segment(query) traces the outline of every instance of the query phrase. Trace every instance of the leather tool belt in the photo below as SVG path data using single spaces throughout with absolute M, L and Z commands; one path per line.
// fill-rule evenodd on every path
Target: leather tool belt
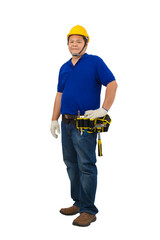
M 111 123 L 111 119 L 109 115 L 108 114 L 103 117 L 94 119 L 90 119 L 82 117 L 77 117 L 77 115 L 64 114 L 66 115 L 62 115 L 62 121 L 63 121 L 68 124 L 71 123 L 75 125 L 78 130 L 82 132 L 87 131 L 88 133 L 101 132 L 107 132 L 110 124 Z
M 76 121 L 76 128 L 81 131 L 87 131 L 89 133 L 93 133 L 97 132 L 95 133 L 102 132 L 107 132 L 111 122 L 111 119 L 109 115 L 108 114 L 103 117 L 94 119 L 90 119 L 82 117 L 77 117 L 75 121 Z
M 90 119 L 82 117 L 78 117 L 75 119 L 76 123 L 76 127 L 81 134 L 81 135 L 84 134 L 84 135 L 88 133 L 98 133 L 98 156 L 102 156 L 102 145 L 100 135 L 101 132 L 107 132 L 111 122 L 111 119 L 109 115 L 108 114 L 103 117 L 94 119 Z
M 70 123 L 75 125 L 78 130 L 78 134 L 85 135 L 88 133 L 98 133 L 98 156 L 102 156 L 102 145 L 100 136 L 100 132 L 107 132 L 111 122 L 111 119 L 109 115 L 108 114 L 103 117 L 94 119 L 90 119 L 86 118 L 83 116 L 79 116 L 75 115 L 65 114 L 66 115 L 62 115 L 62 121 L 63 121 L 68 124 Z

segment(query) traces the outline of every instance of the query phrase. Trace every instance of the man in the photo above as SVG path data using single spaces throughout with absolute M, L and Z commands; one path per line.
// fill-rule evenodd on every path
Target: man
M 58 136 L 55 132 L 60 133 L 60 127 L 58 121 L 61 113 L 62 115 L 61 129 L 62 131 L 62 146 L 64 163 L 66 164 L 67 170 L 71 185 L 71 197 L 74 201 L 73 206 L 67 208 L 63 208 L 59 211 L 65 215 L 73 215 L 79 213 L 81 214 L 73 221 L 73 225 L 82 226 L 88 226 L 90 223 L 95 221 L 98 210 L 94 203 L 97 184 L 97 178 L 96 155 L 95 153 L 97 133 L 93 133 L 83 134 L 79 133 L 75 125 L 75 117 L 79 114 L 92 119 L 105 116 L 112 105 L 114 100 L 117 88 L 117 84 L 114 76 L 102 59 L 97 56 L 87 54 L 86 51 L 89 41 L 89 37 L 85 29 L 81 26 L 77 25 L 71 29 L 70 33 L 67 35 L 68 41 L 68 47 L 72 57 L 69 61 L 62 65 L 59 74 L 58 86 L 54 106 L 51 127 L 51 132 L 56 139 Z M 105 98 L 102 106 L 100 109 L 100 99 L 101 87 L 102 85 L 106 86 Z

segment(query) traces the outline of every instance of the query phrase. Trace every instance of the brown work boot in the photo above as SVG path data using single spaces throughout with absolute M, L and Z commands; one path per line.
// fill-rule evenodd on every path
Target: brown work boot
M 89 213 L 86 213 L 85 212 L 81 213 L 73 222 L 73 225 L 85 227 L 85 226 L 89 226 L 92 222 L 96 221 L 96 216 Z
M 60 211 L 61 214 L 68 215 L 74 215 L 78 213 L 79 213 L 79 207 L 78 207 L 74 205 L 68 208 L 62 208 Z

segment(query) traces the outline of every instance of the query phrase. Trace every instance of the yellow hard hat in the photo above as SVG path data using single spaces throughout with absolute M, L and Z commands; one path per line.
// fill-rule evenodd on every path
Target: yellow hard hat
M 86 29 L 83 27 L 79 25 L 75 26 L 72 28 L 67 36 L 67 38 L 72 35 L 80 35 L 86 37 L 88 40 L 87 41 L 89 42 L 89 35 L 87 33 Z

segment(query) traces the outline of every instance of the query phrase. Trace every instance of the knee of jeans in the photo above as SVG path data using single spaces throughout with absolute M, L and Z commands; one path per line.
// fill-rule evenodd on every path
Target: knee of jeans
M 97 168 L 95 164 L 91 163 L 81 163 L 80 165 L 79 163 L 79 168 L 81 172 L 81 173 L 91 175 L 92 174 L 96 175 L 97 173 Z
M 65 159 L 63 159 L 66 166 L 70 168 L 73 167 L 71 168 L 77 167 L 78 167 L 78 166 L 77 162 L 74 162 L 64 158 Z

